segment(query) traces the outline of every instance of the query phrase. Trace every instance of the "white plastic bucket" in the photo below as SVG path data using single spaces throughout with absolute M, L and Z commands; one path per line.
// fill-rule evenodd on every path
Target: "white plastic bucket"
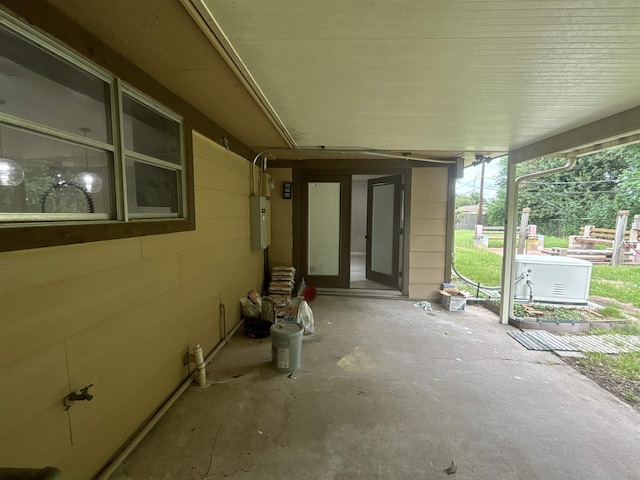
M 278 322 L 270 327 L 270 334 L 272 342 L 272 363 L 275 370 L 282 373 L 286 373 L 295 372 L 300 366 L 301 349 L 303 333 L 303 328 L 300 324 L 289 322 Z

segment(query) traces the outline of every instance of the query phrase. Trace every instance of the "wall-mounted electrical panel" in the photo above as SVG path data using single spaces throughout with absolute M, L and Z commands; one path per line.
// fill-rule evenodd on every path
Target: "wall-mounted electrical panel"
M 262 250 L 268 247 L 271 241 L 271 202 L 264 196 L 250 196 L 250 237 L 252 250 Z

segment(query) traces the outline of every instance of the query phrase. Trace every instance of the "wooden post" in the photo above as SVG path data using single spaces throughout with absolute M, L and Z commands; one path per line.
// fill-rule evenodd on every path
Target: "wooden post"
M 518 254 L 522 254 L 524 252 L 524 248 L 527 236 L 528 228 L 528 222 L 529 214 L 531 209 L 527 207 L 524 207 L 522 213 L 520 227 L 519 232 L 519 236 L 517 252 Z
M 629 210 L 620 210 L 618 214 L 616 226 L 616 230 L 613 245 L 613 251 L 610 264 L 616 266 L 624 263 L 624 253 L 625 249 L 623 247 L 625 233 Z

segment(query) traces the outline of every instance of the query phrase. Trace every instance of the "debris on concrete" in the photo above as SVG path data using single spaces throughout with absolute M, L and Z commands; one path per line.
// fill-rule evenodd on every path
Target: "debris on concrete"
M 420 301 L 422 302 L 414 303 L 415 308 L 416 307 L 418 307 L 423 309 L 426 311 L 432 311 L 432 306 L 430 302 L 426 301 Z
M 452 461 L 450 466 L 444 470 L 444 472 L 450 475 L 456 473 L 457 469 L 457 467 L 454 462 L 455 461 Z

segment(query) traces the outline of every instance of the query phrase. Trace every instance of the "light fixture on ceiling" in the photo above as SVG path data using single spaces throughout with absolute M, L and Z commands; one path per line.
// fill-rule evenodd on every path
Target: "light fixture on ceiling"
M 2 128 L 0 128 L 0 186 L 19 186 L 24 180 L 25 175 L 23 167 L 17 162 L 4 156 L 2 141 Z
M 85 146 L 85 157 L 86 171 L 81 172 L 74 177 L 74 182 L 85 189 L 89 193 L 98 193 L 102 188 L 102 180 L 98 175 L 90 171 L 88 159 L 88 151 Z M 83 133 L 85 138 L 91 130 L 85 127 L 81 127 L 80 129 Z

